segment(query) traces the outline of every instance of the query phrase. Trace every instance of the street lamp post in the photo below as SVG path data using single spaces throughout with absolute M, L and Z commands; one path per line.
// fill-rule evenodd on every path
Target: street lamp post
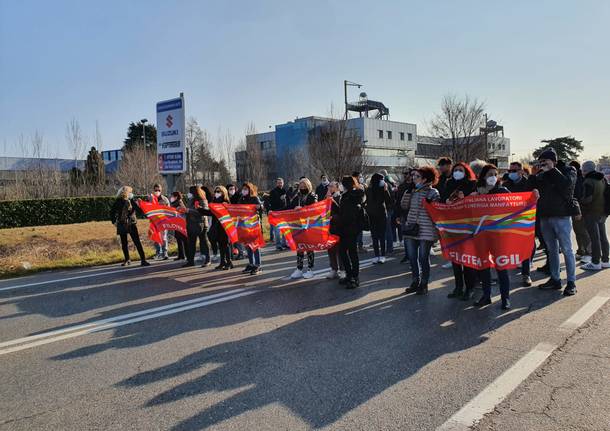
M 147 157 L 148 153 L 147 150 L 145 126 L 148 120 L 145 118 L 141 120 L 143 133 L 144 156 L 144 183 L 146 190 L 147 188 L 147 179 L 148 181 L 147 174 Z

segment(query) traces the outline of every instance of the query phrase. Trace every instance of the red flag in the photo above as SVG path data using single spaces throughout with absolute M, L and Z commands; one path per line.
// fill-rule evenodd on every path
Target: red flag
M 218 219 L 228 236 L 231 243 L 241 243 L 253 250 L 263 247 L 265 243 L 257 210 L 257 205 L 253 204 L 241 204 L 211 203 L 209 206 L 211 211 Z
M 425 202 L 425 206 L 440 233 L 440 240 L 444 258 L 453 262 L 476 269 L 495 267 L 500 270 L 516 268 L 524 260 L 530 258 L 534 244 L 536 209 L 536 197 L 530 192 L 525 193 L 491 194 L 469 196 L 452 204 L 432 203 Z
M 185 216 L 175 208 L 151 202 L 146 202 L 139 200 L 138 204 L 150 222 L 148 234 L 150 239 L 162 245 L 162 240 L 160 234 L 161 231 L 168 230 L 178 231 L 185 236 L 187 236 Z
M 269 212 L 269 223 L 277 227 L 285 237 L 287 243 L 292 250 L 306 251 L 321 250 L 326 250 L 338 243 L 339 237 L 329 233 L 331 213 L 332 199 L 328 198 L 317 203 L 303 207 L 299 209 Z

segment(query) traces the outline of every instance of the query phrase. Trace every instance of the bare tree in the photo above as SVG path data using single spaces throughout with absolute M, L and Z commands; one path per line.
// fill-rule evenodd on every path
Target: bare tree
M 365 165 L 365 154 L 364 145 L 362 139 L 357 130 L 348 127 L 347 121 L 340 119 L 333 119 L 312 129 L 309 133 L 307 151 L 309 164 L 313 167 L 315 175 L 324 174 L 328 175 L 332 178 L 338 179 L 355 171 L 361 171 Z
M 95 134 L 94 145 L 97 150 L 101 153 L 103 150 L 103 142 L 101 133 L 99 128 L 99 124 L 97 120 L 96 119 L 95 126 Z
M 203 134 L 205 134 L 194 117 L 190 117 L 186 123 L 185 138 L 185 143 L 187 154 L 187 174 L 192 183 L 195 179 L 197 168 L 197 153 L 201 153 L 202 149 L 200 147 L 205 143 Z
M 272 158 L 270 154 L 265 154 L 265 149 L 261 148 L 261 143 L 257 141 L 256 136 L 257 132 L 254 123 L 250 122 L 246 128 L 245 133 L 245 146 L 246 154 L 244 174 L 245 174 L 247 180 L 252 182 L 258 186 L 262 190 L 269 188 L 269 180 L 268 176 L 270 163 L 273 163 Z M 239 147 L 245 147 L 242 142 Z
M 156 156 L 154 152 L 148 151 L 142 146 L 134 146 L 129 150 L 124 151 L 123 158 L 119 166 L 116 176 L 121 185 L 129 185 L 133 187 L 136 194 L 143 194 L 148 192 L 153 184 L 162 180 L 157 170 Z
M 486 153 L 485 142 L 479 135 L 479 128 L 484 125 L 484 118 L 485 104 L 476 99 L 472 99 L 467 95 L 462 98 L 450 94 L 444 96 L 441 106 L 441 112 L 434 117 L 430 124 L 429 133 L 436 138 L 442 139 L 454 160 L 463 160 L 468 161 L 478 157 L 485 158 Z
M 84 146 L 84 140 L 81 128 L 79 122 L 74 117 L 66 126 L 66 130 L 65 135 L 67 144 L 71 151 L 74 160 L 79 160 L 83 158 Z

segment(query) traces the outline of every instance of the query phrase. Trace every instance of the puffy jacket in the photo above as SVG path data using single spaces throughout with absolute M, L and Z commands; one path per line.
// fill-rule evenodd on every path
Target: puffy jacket
M 540 198 L 537 204 L 537 217 L 564 217 L 576 215 L 572 208 L 579 205 L 574 197 L 574 192 L 576 181 L 576 170 L 572 167 L 567 166 L 560 169 L 555 168 L 546 172 L 541 172 L 536 175 L 531 175 L 528 179 L 528 184 L 531 189 L 537 189 L 540 194 Z
M 325 185 L 321 183 L 316 187 L 315 191 L 315 195 L 316 194 L 319 200 L 325 199 L 327 194 L 328 189 L 328 185 Z
M 589 173 L 584 177 L 583 186 L 583 194 L 580 202 L 583 216 L 588 217 L 593 217 L 597 218 L 605 215 L 604 208 L 604 194 L 606 186 L 606 180 L 604 176 L 601 172 L 594 171 Z
M 364 189 L 357 188 L 344 192 L 340 198 L 339 205 L 336 214 L 338 216 L 337 231 L 340 237 L 355 237 L 361 232 L 361 228 L 359 224 L 359 215 L 363 206 L 365 195 Z
M 440 195 L 440 201 L 444 203 L 458 193 L 462 191 L 465 197 L 469 195 L 476 190 L 476 181 L 465 178 L 458 180 L 453 179 L 455 178 L 451 178 L 446 181 L 441 193 L 441 189 L 437 189 Z
M 130 200 L 119 197 L 115 201 L 111 209 L 110 216 L 111 222 L 117 226 L 117 234 L 121 234 L 128 233 L 130 226 L 137 224 L 136 209 L 140 209 L 133 200 Z
M 419 231 L 417 236 L 408 238 L 419 240 L 436 241 L 438 238 L 438 233 L 436 228 L 428 213 L 423 205 L 424 200 L 431 202 L 440 200 L 440 193 L 434 188 L 429 185 L 425 185 L 419 189 L 415 189 L 413 192 L 404 194 L 401 202 L 402 209 L 409 211 L 405 223 L 415 223 L 419 225 Z
M 366 201 L 365 205 L 369 218 L 374 219 L 385 219 L 387 216 L 387 211 L 392 208 L 393 202 L 390 192 L 386 187 L 382 188 L 378 186 L 378 182 L 382 180 L 383 176 L 379 174 L 373 174 L 371 181 L 371 185 L 366 191 Z
M 414 189 L 414 185 L 412 182 L 406 183 L 408 182 L 403 182 L 399 185 L 395 195 L 394 216 L 395 218 L 402 217 L 406 217 L 407 213 L 402 211 L 401 202 L 402 198 L 405 192 L 410 192 Z

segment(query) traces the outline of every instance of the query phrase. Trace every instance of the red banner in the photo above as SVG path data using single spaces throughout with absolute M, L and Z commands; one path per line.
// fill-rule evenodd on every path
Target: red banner
M 155 203 L 138 200 L 138 204 L 139 206 L 150 222 L 149 230 L 148 234 L 150 239 L 162 245 L 162 241 L 160 232 L 164 230 L 173 231 L 178 231 L 187 237 L 186 222 L 185 217 L 175 208 Z
M 323 201 L 294 210 L 274 211 L 269 212 L 269 223 L 277 227 L 282 235 L 284 235 L 287 243 L 292 250 L 304 251 L 325 250 L 330 248 L 339 242 L 339 237 L 329 233 L 331 213 L 332 199 L 328 198 Z
M 228 236 L 231 243 L 241 243 L 253 250 L 263 247 L 265 243 L 258 214 L 257 205 L 253 204 L 241 204 L 211 203 L 209 206 L 211 211 L 218 219 Z
M 525 260 L 530 258 L 534 245 L 536 206 L 536 199 L 530 191 L 525 193 L 491 194 L 469 196 L 452 204 L 432 203 L 425 202 L 425 206 L 440 233 L 440 240 L 444 258 L 453 262 L 476 269 L 495 267 L 500 270 L 516 268 Z

